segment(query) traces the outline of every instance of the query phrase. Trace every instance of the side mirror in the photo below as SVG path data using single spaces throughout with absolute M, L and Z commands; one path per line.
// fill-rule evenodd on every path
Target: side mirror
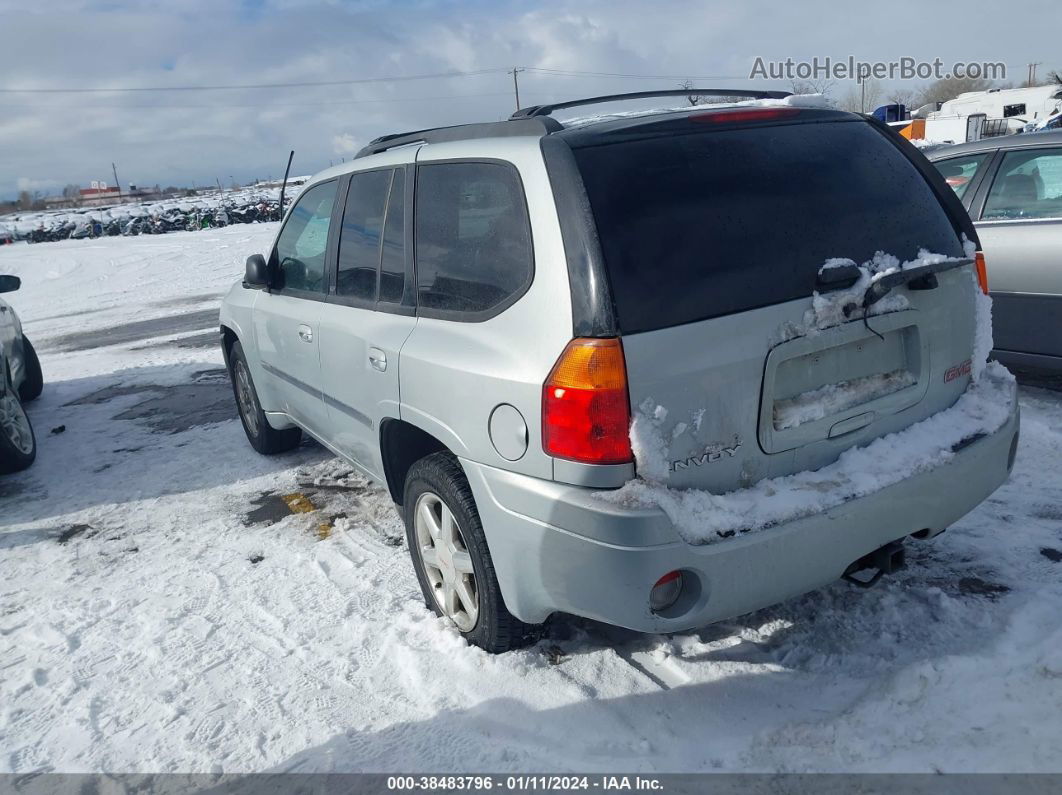
M 14 292 L 20 289 L 21 282 L 20 278 L 12 275 L 0 275 L 0 293 Z
M 255 289 L 264 289 L 271 286 L 271 280 L 267 262 L 263 255 L 259 254 L 254 254 L 247 258 L 245 266 L 245 275 L 243 283 L 245 287 Z

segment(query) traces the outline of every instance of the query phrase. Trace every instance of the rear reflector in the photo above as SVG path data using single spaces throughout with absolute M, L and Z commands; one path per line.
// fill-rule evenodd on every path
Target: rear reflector
M 591 464 L 610 464 L 627 463 L 633 460 L 629 436 L 630 414 L 625 365 L 622 347 L 618 338 L 599 339 L 577 338 L 568 343 L 543 386 L 543 450 L 549 455 Z
M 975 265 L 978 282 L 983 293 L 989 295 L 989 287 L 985 259 L 982 251 L 978 251 L 975 255 Z
M 660 612 L 675 604 L 681 594 L 683 585 L 683 576 L 681 571 L 676 570 L 666 574 L 658 580 L 651 590 L 649 598 L 650 608 L 653 612 Z
M 690 121 L 710 123 L 730 123 L 750 121 L 764 121 L 795 116 L 801 112 L 799 108 L 751 108 L 731 111 L 721 111 L 692 115 L 688 117 Z

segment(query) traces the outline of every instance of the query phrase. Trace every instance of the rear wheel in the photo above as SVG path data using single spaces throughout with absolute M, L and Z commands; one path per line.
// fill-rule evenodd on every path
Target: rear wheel
M 0 397 L 0 474 L 8 474 L 26 469 L 34 462 L 36 453 L 36 441 L 30 421 L 24 410 L 19 396 L 4 373 L 4 377 L 7 381 L 6 387 Z
M 531 639 L 534 628 L 516 619 L 505 606 L 470 487 L 458 463 L 450 453 L 440 452 L 423 458 L 411 467 L 406 480 L 403 503 L 408 544 L 416 573 L 426 603 L 435 613 L 452 621 L 467 641 L 492 653 L 500 653 L 525 644 Z
M 23 336 L 22 341 L 24 356 L 25 377 L 19 389 L 19 395 L 23 403 L 32 401 L 39 397 L 43 389 L 43 375 L 39 359 L 33 346 L 28 338 Z
M 301 430 L 297 428 L 278 430 L 270 426 L 261 407 L 250 373 L 245 355 L 239 342 L 235 342 L 230 352 L 229 359 L 230 376 L 239 413 L 247 438 L 254 449 L 264 455 L 272 455 L 288 451 L 298 446 L 301 440 Z

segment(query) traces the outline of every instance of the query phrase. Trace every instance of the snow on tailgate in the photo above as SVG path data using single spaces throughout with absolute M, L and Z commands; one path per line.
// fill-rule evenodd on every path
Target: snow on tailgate
M 624 505 L 661 508 L 687 542 L 694 544 L 712 543 L 741 532 L 753 531 L 831 509 L 851 499 L 867 495 L 950 461 L 954 455 L 951 447 L 977 434 L 991 434 L 1004 425 L 1017 399 L 1015 378 L 999 363 L 989 363 L 983 374 L 950 408 L 894 434 L 882 436 L 865 447 L 847 450 L 836 462 L 821 469 L 778 478 L 765 479 L 751 487 L 719 495 L 700 490 L 675 490 L 640 479 L 632 480 L 619 490 L 598 493 L 599 499 Z
M 1009 419 L 1018 397 L 1015 379 L 1001 364 L 985 362 L 992 348 L 991 299 L 979 289 L 975 292 L 975 335 L 971 385 L 953 406 L 901 431 L 878 438 L 866 446 L 845 451 L 836 462 L 817 470 L 763 480 L 750 487 L 720 494 L 694 489 L 679 490 L 667 488 L 667 443 L 660 436 L 661 421 L 668 411 L 648 398 L 634 413 L 631 435 L 639 476 L 618 490 L 598 492 L 599 499 L 628 506 L 659 507 L 668 516 L 683 539 L 692 544 L 705 544 L 823 512 L 949 462 L 954 455 L 952 447 L 972 436 L 995 433 Z M 904 374 L 886 373 L 875 377 L 832 384 L 779 402 L 774 413 L 775 428 L 792 428 L 866 399 L 868 394 L 884 395 L 904 387 Z M 942 255 L 921 251 L 915 260 L 901 263 L 897 258 L 880 252 L 870 261 L 858 266 L 862 276 L 851 288 L 813 297 L 813 306 L 806 314 L 803 329 L 788 328 L 785 337 L 811 335 L 845 321 L 843 306 L 860 300 L 871 283 L 890 273 L 948 260 Z M 889 296 L 870 308 L 878 313 L 905 309 L 908 303 L 902 295 Z M 856 264 L 843 258 L 826 261 L 822 269 Z M 966 254 L 972 258 L 975 249 L 970 241 L 963 241 Z

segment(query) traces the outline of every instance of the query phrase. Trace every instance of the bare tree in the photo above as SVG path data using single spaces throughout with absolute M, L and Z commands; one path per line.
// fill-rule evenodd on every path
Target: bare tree
M 849 87 L 847 91 L 842 95 L 837 104 L 843 110 L 858 113 L 870 112 L 878 105 L 882 97 L 882 90 L 880 84 L 875 79 L 867 78 L 861 83 L 857 83 Z
M 1049 72 L 1047 76 L 1049 81 L 1058 84 L 1062 85 L 1062 70 L 1054 70 Z
M 899 88 L 892 88 L 886 93 L 886 97 L 889 103 L 907 106 L 909 109 L 918 93 L 915 89 Z
M 920 93 L 912 97 L 912 102 L 919 106 L 930 103 L 944 102 L 956 98 L 960 93 L 983 91 L 995 87 L 992 81 L 981 78 L 949 78 L 935 81 L 922 89 Z
M 77 199 L 80 195 L 80 187 L 76 184 L 68 184 L 63 188 L 62 195 L 63 197 L 69 199 Z
M 828 98 L 836 85 L 836 81 L 829 79 L 809 79 L 805 80 L 795 80 L 791 81 L 791 91 L 795 94 L 820 94 Z

